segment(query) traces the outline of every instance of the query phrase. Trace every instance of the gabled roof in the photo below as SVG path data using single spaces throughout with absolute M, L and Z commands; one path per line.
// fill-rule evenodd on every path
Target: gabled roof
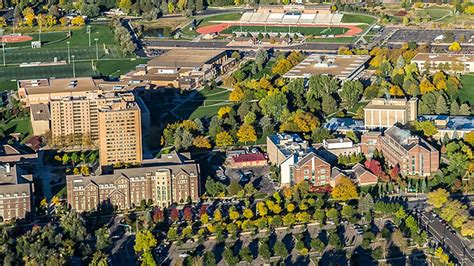
M 326 160 L 319 156 L 315 153 L 313 152 L 307 153 L 304 157 L 299 160 L 298 161 L 296 164 L 297 167 L 300 167 L 304 165 L 309 161 L 314 158 L 315 158 L 321 161 L 325 164 L 329 164 Z

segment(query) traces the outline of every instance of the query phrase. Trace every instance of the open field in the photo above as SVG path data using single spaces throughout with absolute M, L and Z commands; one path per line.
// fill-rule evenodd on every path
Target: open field
M 234 104 L 232 102 L 228 102 L 230 91 L 222 88 L 217 88 L 213 90 L 201 90 L 200 93 L 195 96 L 179 109 L 175 111 L 176 115 L 177 115 L 184 119 L 190 119 L 201 118 L 214 115 L 221 107 L 230 105 Z
M 420 9 L 416 10 L 416 14 L 421 17 L 428 17 L 432 20 L 437 20 L 443 17 L 452 13 L 451 11 L 452 10 L 447 7 L 441 7 L 431 6 L 433 7 L 429 7 L 422 9 Z
M 25 67 L 11 66 L 1 69 L 0 74 L 0 81 L 7 81 L 19 79 L 26 79 L 50 77 L 54 77 L 58 78 L 63 77 L 73 77 L 73 68 L 72 64 L 67 64 L 65 65 L 33 67 Z M 97 65 L 97 69 L 93 71 L 91 60 L 75 62 L 75 72 L 76 76 L 110 76 L 117 77 L 133 69 L 138 64 L 146 62 L 144 59 L 120 59 L 116 60 L 101 60 Z
M 243 27 L 237 26 L 231 26 L 220 33 L 227 34 L 231 34 L 236 31 L 253 32 L 276 32 L 285 33 L 289 32 L 289 31 L 293 33 L 297 32 L 306 35 L 317 35 L 315 36 L 324 35 L 338 35 L 346 33 L 348 30 L 347 28 L 335 27 L 296 27 L 274 26 L 241 26 Z
M 132 69 L 138 64 L 146 62 L 145 60 L 124 57 L 119 44 L 115 41 L 113 33 L 109 27 L 105 25 L 91 25 L 91 46 L 89 46 L 89 34 L 87 34 L 87 27 L 72 30 L 72 36 L 67 39 L 67 32 L 46 32 L 41 34 L 42 48 L 32 49 L 29 42 L 21 43 L 7 44 L 5 52 L 5 59 L 7 66 L 0 71 L 0 81 L 5 82 L 7 88 L 11 83 L 11 80 L 50 77 L 69 77 L 73 76 L 73 68 L 72 63 L 68 64 L 52 66 L 18 67 L 22 63 L 41 62 L 68 61 L 68 55 L 74 56 L 76 76 L 107 76 L 111 75 L 116 77 Z M 39 40 L 39 33 L 30 33 L 34 40 Z M 93 69 L 92 60 L 97 65 L 97 69 Z M 98 51 L 99 63 L 95 61 Z M 94 38 L 98 38 L 97 47 Z M 69 54 L 68 51 L 68 46 L 67 42 L 69 42 Z
M 474 74 L 467 74 L 462 76 L 461 80 L 463 87 L 459 92 L 459 97 L 462 103 L 463 102 L 467 101 L 472 105 L 474 105 Z
M 377 19 L 369 15 L 360 14 L 348 13 L 349 14 L 344 14 L 341 21 L 343 23 L 362 23 L 371 24 L 375 22 L 376 20 Z

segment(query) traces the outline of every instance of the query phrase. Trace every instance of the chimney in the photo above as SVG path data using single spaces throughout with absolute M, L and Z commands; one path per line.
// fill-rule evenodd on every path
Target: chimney
M 10 174 L 11 170 L 11 167 L 9 163 L 7 163 L 5 164 L 6 174 Z

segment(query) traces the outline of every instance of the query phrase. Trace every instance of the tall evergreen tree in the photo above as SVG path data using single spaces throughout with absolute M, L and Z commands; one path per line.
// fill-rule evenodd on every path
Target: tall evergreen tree
M 449 110 L 447 104 L 446 99 L 441 95 L 440 95 L 437 100 L 435 108 L 435 113 L 438 114 L 447 114 Z

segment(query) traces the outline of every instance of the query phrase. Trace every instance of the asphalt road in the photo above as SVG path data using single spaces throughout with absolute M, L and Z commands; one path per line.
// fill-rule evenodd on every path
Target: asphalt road
M 473 250 L 466 246 L 467 245 L 463 242 L 463 238 L 454 233 L 450 232 L 444 224 L 427 212 L 423 212 L 419 218 L 422 224 L 431 236 L 444 247 L 448 249 L 452 255 L 456 257 L 461 265 L 474 265 L 474 256 Z
M 250 50 L 254 50 L 259 47 L 245 46 L 227 46 L 229 42 L 225 41 L 207 41 L 195 42 L 179 40 L 173 40 L 151 39 L 147 39 L 143 42 L 147 43 L 146 48 L 153 49 L 163 49 L 180 48 L 184 49 L 189 48 L 214 49 L 231 49 Z M 335 53 L 339 47 L 344 44 L 322 43 L 305 43 L 283 48 L 277 48 L 280 50 L 295 50 L 318 51 L 326 51 L 330 52 Z

